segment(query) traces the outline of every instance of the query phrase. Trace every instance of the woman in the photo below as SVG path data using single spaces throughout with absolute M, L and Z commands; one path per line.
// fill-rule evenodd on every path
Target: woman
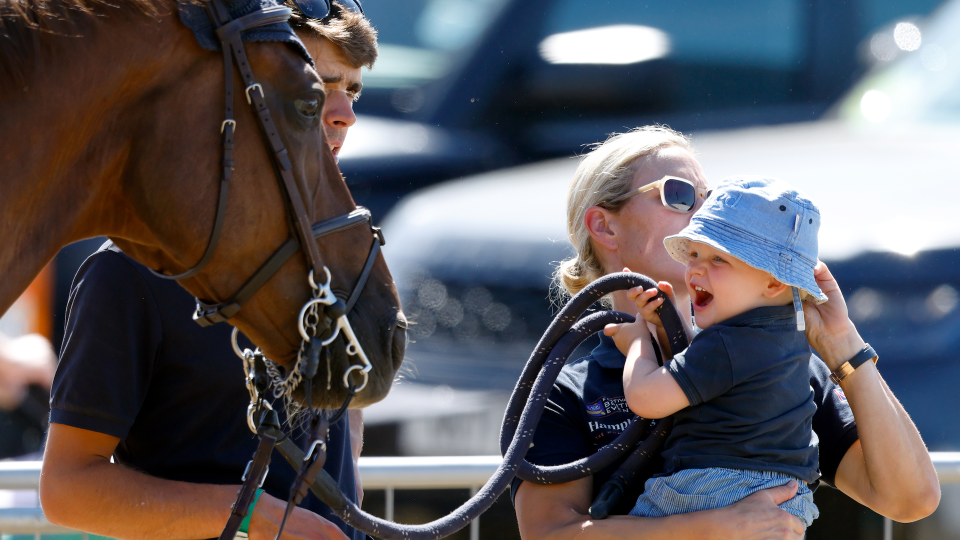
M 835 386 L 828 376 L 865 346 L 848 316 L 842 294 L 826 266 L 820 263 L 815 272 L 819 286 L 830 299 L 825 305 L 804 305 L 809 342 L 824 358 L 811 357 L 811 382 L 818 408 L 813 427 L 818 436 L 823 479 L 876 512 L 901 522 L 918 520 L 934 512 L 939 502 L 939 483 L 929 455 L 913 423 L 880 376 L 872 362 L 866 362 Z M 709 186 L 687 138 L 665 127 L 647 127 L 611 138 L 584 158 L 571 184 L 567 197 L 568 234 L 577 254 L 559 266 L 556 277 L 564 289 L 572 295 L 602 275 L 628 268 L 657 280 L 683 284 L 684 267 L 670 257 L 663 246 L 663 237 L 680 232 L 703 199 L 696 196 Z M 801 538 L 804 530 L 800 520 L 775 506 L 794 496 L 796 484 L 759 492 L 727 508 L 661 518 L 642 518 L 620 515 L 594 522 L 586 512 L 612 467 L 584 479 L 551 487 L 514 481 L 515 505 L 522 536 L 527 540 L 566 538 Z M 556 465 L 584 457 L 615 438 L 632 415 L 624 405 L 621 377 L 624 359 L 609 338 L 601 337 L 601 345 L 588 357 L 567 365 L 556 382 L 527 459 L 541 465 Z M 646 190 L 638 190 L 670 175 L 693 183 L 693 199 L 684 200 L 684 186 L 676 181 Z M 635 306 L 621 290 L 607 300 L 615 310 L 636 314 Z M 676 299 L 682 315 L 689 320 L 689 298 L 684 287 L 676 287 Z M 636 500 L 637 491 L 625 493 L 621 502 L 627 509 Z

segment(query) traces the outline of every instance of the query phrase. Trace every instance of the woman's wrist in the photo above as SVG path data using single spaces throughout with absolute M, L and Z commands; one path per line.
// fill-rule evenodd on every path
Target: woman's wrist
M 817 348 L 822 358 L 831 371 L 835 371 L 845 362 L 849 360 L 855 355 L 864 347 L 865 343 L 853 323 L 848 321 L 847 328 L 842 332 L 830 337 L 830 340 L 822 340 Z

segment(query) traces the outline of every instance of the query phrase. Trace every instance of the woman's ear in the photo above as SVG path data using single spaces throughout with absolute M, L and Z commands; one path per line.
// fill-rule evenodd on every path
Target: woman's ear
M 771 276 L 769 276 L 766 288 L 763 293 L 764 296 L 768 298 L 775 298 L 785 292 L 790 290 L 790 287 Z
M 605 247 L 609 250 L 616 250 L 618 247 L 616 228 L 613 222 L 614 214 L 608 210 L 598 206 L 592 206 L 586 210 L 584 218 L 585 227 L 594 241 Z

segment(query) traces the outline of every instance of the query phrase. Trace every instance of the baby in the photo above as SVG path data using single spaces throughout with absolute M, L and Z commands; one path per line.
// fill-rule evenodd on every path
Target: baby
M 665 463 L 662 475 L 649 479 L 631 514 L 651 518 L 727 506 L 757 491 L 799 480 L 798 495 L 780 506 L 809 526 L 819 514 L 808 485 L 819 479 L 817 439 L 810 426 L 815 410 L 809 372 L 810 349 L 803 328 L 802 295 L 820 303 L 827 301 L 814 279 L 820 218 L 817 206 L 782 181 L 751 178 L 736 178 L 723 181 L 681 232 L 663 241 L 672 258 L 686 265 L 685 280 L 700 331 L 688 346 L 661 367 L 657 363 L 647 323 L 657 325 L 658 335 L 664 335 L 656 309 L 662 302 L 653 290 L 628 292 L 645 320 L 605 328 L 627 358 L 623 374 L 626 403 L 637 416 L 654 419 L 674 415 L 675 424 L 662 453 Z M 671 286 L 662 281 L 659 288 L 672 295 Z

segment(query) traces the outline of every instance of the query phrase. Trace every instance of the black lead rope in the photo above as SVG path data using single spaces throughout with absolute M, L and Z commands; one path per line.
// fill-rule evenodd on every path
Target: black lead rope
M 641 444 L 636 444 L 650 428 L 650 422 L 636 418 L 616 440 L 589 457 L 563 466 L 539 467 L 524 460 L 551 389 L 567 360 L 584 340 L 608 324 L 635 321 L 631 315 L 610 311 L 594 313 L 578 321 L 579 316 L 599 299 L 610 293 L 639 286 L 648 289 L 657 286 L 650 278 L 632 273 L 615 273 L 597 280 L 571 299 L 556 317 L 531 355 L 515 388 L 506 412 L 501 432 L 502 464 L 477 494 L 449 515 L 430 523 L 419 525 L 400 525 L 366 513 L 340 492 L 337 482 L 309 456 L 304 462 L 304 452 L 283 434 L 278 425 L 262 425 L 260 431 L 261 435 L 273 437 L 281 454 L 301 475 L 304 480 L 295 483 L 296 495 L 310 490 L 349 526 L 374 537 L 386 540 L 434 540 L 448 536 L 460 530 L 492 505 L 515 477 L 538 484 L 556 484 L 583 478 L 630 455 L 610 481 L 618 483 L 619 489 L 605 487 L 600 491 L 603 498 L 594 503 L 599 516 L 604 505 L 609 509 L 629 485 L 659 452 L 658 448 L 669 432 L 671 419 L 661 419 Z M 674 305 L 667 299 L 659 310 L 673 352 L 686 349 L 688 339 Z M 344 405 L 338 416 L 347 411 Z

